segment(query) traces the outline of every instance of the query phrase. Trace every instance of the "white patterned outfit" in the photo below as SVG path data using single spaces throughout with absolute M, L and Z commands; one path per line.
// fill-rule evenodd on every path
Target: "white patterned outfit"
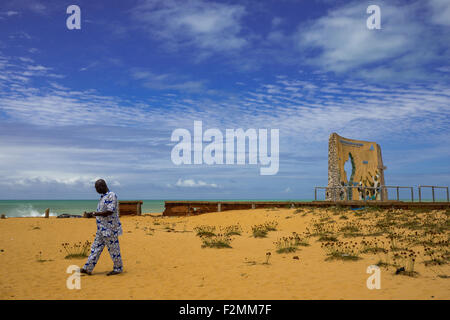
M 86 263 L 83 268 L 88 272 L 92 272 L 105 246 L 107 247 L 114 264 L 113 270 L 117 272 L 123 272 L 123 265 L 121 257 L 118 236 L 122 234 L 122 227 L 119 219 L 118 210 L 118 203 L 116 194 L 113 192 L 108 192 L 102 195 L 97 207 L 97 212 L 102 212 L 111 211 L 114 213 L 106 217 L 96 216 L 97 230 L 94 242 L 92 245 L 90 255 Z

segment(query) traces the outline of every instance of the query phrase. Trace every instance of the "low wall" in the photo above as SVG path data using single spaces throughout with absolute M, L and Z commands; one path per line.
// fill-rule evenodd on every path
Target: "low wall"
M 287 208 L 310 207 L 319 207 L 342 206 L 353 207 L 353 208 L 366 206 L 367 207 L 394 208 L 409 209 L 415 208 L 434 209 L 445 209 L 450 208 L 450 202 L 424 202 L 380 201 L 324 201 L 302 202 L 296 202 L 288 201 L 284 202 L 264 201 L 224 201 L 220 202 L 216 201 L 165 201 L 165 209 L 163 213 L 164 216 L 175 216 L 196 215 L 211 212 L 218 212 L 230 210 L 256 209 L 259 208 Z
M 127 215 L 141 215 L 142 213 L 142 205 L 143 201 L 119 201 L 119 214 L 120 216 Z

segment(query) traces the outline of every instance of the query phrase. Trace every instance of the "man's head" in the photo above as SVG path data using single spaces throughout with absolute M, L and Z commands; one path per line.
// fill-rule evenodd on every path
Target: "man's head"
M 104 194 L 108 192 L 109 190 L 106 183 L 103 179 L 98 179 L 95 183 L 95 187 L 97 192 L 100 194 Z

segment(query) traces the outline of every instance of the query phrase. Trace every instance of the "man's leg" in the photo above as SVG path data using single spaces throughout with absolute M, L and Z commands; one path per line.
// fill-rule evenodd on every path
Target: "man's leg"
M 98 233 L 97 233 L 94 241 L 92 245 L 90 254 L 86 263 L 83 268 L 85 270 L 90 273 L 91 272 L 92 272 L 94 268 L 97 263 L 100 256 L 104 248 L 105 244 L 105 238 Z
M 123 265 L 121 256 L 119 243 L 118 236 L 111 236 L 104 239 L 109 252 L 114 264 L 113 271 L 119 273 L 123 271 Z

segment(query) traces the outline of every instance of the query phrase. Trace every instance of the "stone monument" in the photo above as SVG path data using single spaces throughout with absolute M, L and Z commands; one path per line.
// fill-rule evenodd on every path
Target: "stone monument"
M 387 189 L 381 187 L 385 185 L 384 172 L 386 168 L 383 164 L 381 152 L 381 147 L 375 142 L 355 140 L 342 137 L 335 133 L 332 133 L 329 138 L 328 173 L 328 186 L 326 192 L 326 200 L 330 201 L 345 200 L 387 200 Z M 346 172 L 345 167 L 346 162 L 351 169 Z

